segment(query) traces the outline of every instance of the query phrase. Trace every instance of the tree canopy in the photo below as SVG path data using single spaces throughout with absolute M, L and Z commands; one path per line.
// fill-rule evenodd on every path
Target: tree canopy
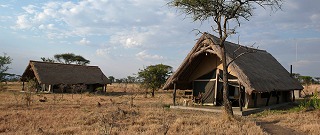
M 299 76 L 299 78 L 302 82 L 303 83 L 307 85 L 311 83 L 313 79 L 312 78 L 311 76 Z
M 258 5 L 264 8 L 269 7 L 275 11 L 280 8 L 282 4 L 282 0 L 173 0 L 167 4 L 171 6 L 177 7 L 179 9 L 188 16 L 191 16 L 194 21 L 198 21 L 202 22 L 208 20 L 209 22 L 213 21 L 212 26 L 212 30 L 218 34 L 220 39 L 221 39 L 220 46 L 223 46 L 223 43 L 227 38 L 230 34 L 235 34 L 235 30 L 236 26 L 230 27 L 230 21 L 235 21 L 240 27 L 240 19 L 243 19 L 249 21 L 249 19 L 253 14 L 253 10 L 255 9 L 254 5 Z
M 115 77 L 113 76 L 109 76 L 108 78 L 112 84 L 113 83 L 115 82 Z
M 9 55 L 8 57 L 4 52 L 4 55 L 2 56 L 0 56 L 0 81 L 4 81 L 3 80 L 8 73 L 5 72 L 9 69 L 9 66 L 7 65 L 11 64 L 12 60 Z
M 41 57 L 41 60 L 47 62 L 51 62 L 53 63 L 57 61 L 57 62 L 67 64 L 71 64 L 73 63 L 79 65 L 86 65 L 90 63 L 90 61 L 86 59 L 82 56 L 80 55 L 76 55 L 73 53 L 65 53 L 61 54 L 58 54 L 54 55 L 54 59 L 50 58 Z
M 158 65 L 153 65 L 147 66 L 147 67 L 143 69 L 138 72 L 138 76 L 141 82 L 142 87 L 146 88 L 147 89 L 151 89 L 152 91 L 152 97 L 154 97 L 154 91 L 160 88 L 165 82 L 169 76 L 172 72 L 172 67 L 167 65 L 161 64 L 156 64 Z
M 41 60 L 45 62 L 55 63 L 55 60 L 53 58 L 49 58 L 41 57 Z

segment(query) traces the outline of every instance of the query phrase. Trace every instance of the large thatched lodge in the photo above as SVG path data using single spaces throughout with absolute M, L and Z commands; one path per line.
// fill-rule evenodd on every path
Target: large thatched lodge
M 64 89 L 64 91 L 60 91 L 59 86 L 64 85 L 70 86 L 75 85 L 81 85 L 86 87 L 84 91 L 90 91 L 92 92 L 96 90 L 96 88 L 102 87 L 106 91 L 106 85 L 111 83 L 108 79 L 103 73 L 98 66 L 90 66 L 80 65 L 68 64 L 54 63 L 34 61 L 30 61 L 21 78 L 21 80 L 23 83 L 23 90 L 26 90 L 24 83 L 32 79 L 38 84 L 38 90 L 50 92 L 68 92 L 68 89 Z
M 232 102 L 232 106 L 238 106 L 247 108 L 267 106 L 269 105 L 282 103 L 291 101 L 294 97 L 293 92 L 295 90 L 302 90 L 303 86 L 298 81 L 291 77 L 290 73 L 269 53 L 266 51 L 243 46 L 226 41 L 225 43 L 227 60 L 228 63 L 234 58 L 242 53 L 252 51 L 243 55 L 230 64 L 228 68 L 229 76 L 229 98 Z M 222 68 L 221 56 L 222 52 L 218 44 L 219 39 L 216 37 L 206 33 L 204 33 L 195 45 L 179 67 L 167 81 L 162 89 L 174 89 L 174 100 L 176 95 L 176 90 L 192 90 L 193 99 L 200 98 L 202 104 L 222 105 L 223 101 L 222 96 Z

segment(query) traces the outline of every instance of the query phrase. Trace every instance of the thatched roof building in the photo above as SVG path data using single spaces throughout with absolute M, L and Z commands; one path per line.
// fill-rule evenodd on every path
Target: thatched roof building
M 245 93 L 250 95 L 253 93 L 259 93 L 277 91 L 284 91 L 299 90 L 304 89 L 299 82 L 290 76 L 290 74 L 271 54 L 264 50 L 250 48 L 229 42 L 225 41 L 225 45 L 227 53 L 227 63 L 240 54 L 246 52 L 250 51 L 253 53 L 248 53 L 240 57 L 230 64 L 228 70 L 233 79 L 237 79 L 236 82 L 245 88 Z M 203 76 L 208 76 L 209 73 L 216 69 L 222 70 L 221 56 L 222 52 L 218 44 L 219 39 L 216 37 L 206 33 L 204 33 L 198 41 L 184 60 L 180 66 L 167 81 L 162 89 L 173 89 L 175 83 L 177 89 L 193 89 L 195 80 L 203 78 Z M 212 78 L 205 78 L 208 79 L 215 79 L 214 74 Z M 219 74 L 219 70 L 217 70 L 216 74 Z
M 44 62 L 34 61 L 30 61 L 21 78 L 22 81 L 24 82 L 29 80 L 35 78 L 40 85 L 44 84 L 47 85 L 69 84 L 98 84 L 104 86 L 102 85 L 110 84 L 110 81 L 108 79 L 100 69 L 98 66 L 88 66 L 80 65 L 68 64 L 54 63 Z

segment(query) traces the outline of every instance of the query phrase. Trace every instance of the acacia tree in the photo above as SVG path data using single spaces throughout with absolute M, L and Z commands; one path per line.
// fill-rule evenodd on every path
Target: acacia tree
M 41 60 L 44 62 L 55 63 L 55 60 L 53 58 L 49 58 L 41 57 Z
M 4 80 L 2 79 L 4 79 L 6 75 L 7 75 L 9 74 L 5 73 L 9 68 L 9 66 L 7 65 L 11 64 L 12 59 L 4 53 L 4 55 L 2 56 L 0 56 L 0 82 Z
M 71 64 L 73 61 L 74 56 L 75 58 L 75 54 L 71 53 L 67 53 L 63 54 L 58 54 L 54 55 L 54 57 L 58 62 L 67 64 Z
M 90 61 L 86 59 L 82 56 L 80 55 L 76 55 L 73 53 L 65 53 L 63 54 L 56 54 L 54 55 L 54 59 L 41 57 L 42 60 L 46 62 L 52 62 L 52 63 L 56 61 L 62 63 L 67 64 L 71 64 L 73 63 L 79 65 L 86 65 L 90 63 Z
M 154 97 L 154 94 L 155 90 L 159 89 L 165 82 L 169 76 L 172 72 L 172 67 L 167 65 L 162 64 L 158 64 L 156 65 L 151 65 L 146 67 L 146 68 L 142 70 L 140 69 L 139 73 L 138 71 L 138 76 L 141 82 L 142 87 L 146 88 L 147 89 L 151 89 L 152 91 L 152 97 Z
M 79 65 L 85 65 L 90 63 L 90 61 L 79 55 L 77 55 L 73 57 L 72 60 L 74 62 Z
M 269 7 L 273 10 L 281 8 L 282 0 L 173 0 L 167 4 L 171 6 L 177 7 L 179 9 L 188 16 L 192 17 L 194 21 L 198 21 L 203 22 L 207 20 L 211 23 L 212 29 L 214 32 L 218 33 L 219 40 L 217 44 L 221 47 L 222 53 L 223 75 L 223 93 L 224 107 L 225 111 L 229 117 L 233 115 L 232 107 L 229 101 L 228 96 L 229 95 L 228 88 L 228 65 L 231 63 L 227 63 L 225 47 L 224 43 L 230 34 L 235 34 L 235 30 L 237 26 L 240 26 L 240 19 L 248 20 L 252 15 L 254 9 L 255 9 L 254 5 L 258 5 L 264 8 Z M 235 22 L 239 25 L 235 25 L 235 27 L 228 27 L 233 24 L 230 22 Z

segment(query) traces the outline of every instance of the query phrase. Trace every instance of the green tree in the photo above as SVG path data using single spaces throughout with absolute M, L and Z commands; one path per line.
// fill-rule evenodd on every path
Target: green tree
M 222 52 L 223 76 L 223 93 L 224 107 L 225 111 L 229 117 L 233 117 L 233 113 L 231 104 L 228 98 L 229 93 L 228 90 L 228 65 L 231 63 L 227 63 L 225 47 L 224 43 L 229 36 L 236 33 L 235 30 L 237 26 L 240 26 L 240 19 L 248 20 L 253 14 L 253 10 L 255 9 L 254 5 L 258 5 L 264 8 L 267 7 L 271 7 L 271 9 L 280 9 L 282 2 L 282 0 L 173 0 L 167 4 L 176 7 L 180 10 L 185 14 L 192 17 L 194 21 L 201 21 L 199 22 L 209 21 L 210 24 L 211 22 L 212 30 L 218 34 L 219 39 L 218 44 L 221 48 Z M 232 26 L 233 23 L 229 22 L 235 22 L 239 25 Z
M 127 78 L 126 78 L 128 83 L 135 83 L 136 81 L 136 77 L 132 76 L 127 76 Z
M 109 76 L 108 78 L 112 84 L 113 82 L 114 84 L 115 78 L 114 76 Z
M 55 62 L 55 60 L 51 58 L 40 57 L 42 58 L 40 59 L 44 62 L 56 63 Z
M 301 76 L 299 77 L 302 82 L 307 85 L 311 83 L 312 81 L 312 77 L 310 76 Z
M 77 55 L 73 57 L 72 60 L 74 62 L 79 65 L 86 65 L 90 63 L 90 61 L 79 55 Z
M 5 78 L 6 74 L 7 75 L 9 74 L 5 72 L 9 69 L 9 66 L 7 65 L 11 64 L 12 60 L 9 55 L 8 57 L 5 52 L 3 56 L 0 56 L 0 82 L 2 82 Z
M 159 89 L 165 82 L 169 76 L 172 72 L 172 67 L 167 65 L 162 64 L 159 64 L 155 65 L 151 65 L 142 70 L 140 68 L 140 71 L 138 73 L 138 77 L 140 78 L 141 82 L 141 86 L 147 89 L 151 89 L 152 91 L 152 97 L 154 97 L 154 94 L 155 90 Z
M 320 82 L 320 77 L 315 77 L 315 80 L 316 78 L 318 85 Z
M 62 54 L 58 54 L 54 55 L 54 57 L 58 62 L 66 64 L 70 64 L 74 63 L 80 65 L 86 65 L 90 63 L 90 61 L 86 59 L 82 56 L 73 54 L 74 53 L 66 53 Z M 44 60 L 48 60 L 49 59 L 45 59 L 45 57 Z M 42 56 L 41 60 L 43 58 L 43 57 Z
M 115 79 L 115 82 L 118 83 L 122 83 L 123 81 L 123 79 Z

